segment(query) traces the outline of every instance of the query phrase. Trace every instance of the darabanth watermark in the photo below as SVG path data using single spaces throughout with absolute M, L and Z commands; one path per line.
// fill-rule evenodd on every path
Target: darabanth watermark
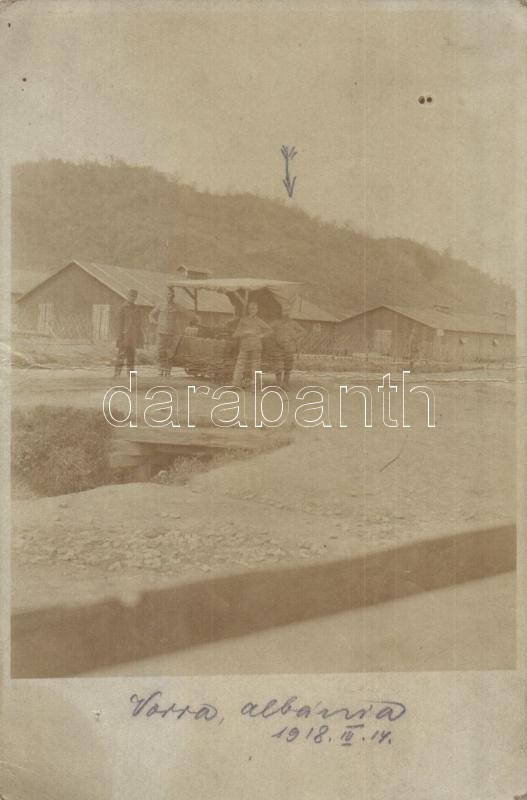
M 187 385 L 186 390 L 186 412 L 179 414 L 179 399 L 181 392 L 173 387 L 164 385 L 153 386 L 144 393 L 144 400 L 149 403 L 140 411 L 136 371 L 130 371 L 128 385 L 113 386 L 105 394 L 103 400 L 103 415 L 112 427 L 136 427 L 144 424 L 152 428 L 197 428 L 192 415 L 193 399 L 200 394 L 215 402 L 207 417 L 214 426 L 224 428 L 235 427 L 275 428 L 292 421 L 302 428 L 349 428 L 348 418 L 353 409 L 362 413 L 358 414 L 364 428 L 373 428 L 374 393 L 365 385 L 339 385 L 337 404 L 327 388 L 320 385 L 308 385 L 299 389 L 294 397 L 296 404 L 291 403 L 288 393 L 280 386 L 263 384 L 263 372 L 255 371 L 254 392 L 238 386 L 226 385 L 214 389 L 205 385 Z M 376 388 L 382 399 L 380 415 L 383 425 L 390 428 L 411 428 L 406 416 L 406 406 L 409 396 L 423 395 L 426 400 L 426 426 L 433 429 L 436 424 L 435 392 L 427 385 L 407 386 L 406 378 L 411 372 L 404 369 L 399 386 L 392 381 L 391 373 L 386 373 Z M 115 406 L 123 397 L 128 405 L 125 416 Z M 392 403 L 393 394 L 400 398 L 398 417 Z M 355 394 L 361 395 L 362 401 L 353 405 L 351 398 Z M 250 408 L 254 414 L 247 413 Z

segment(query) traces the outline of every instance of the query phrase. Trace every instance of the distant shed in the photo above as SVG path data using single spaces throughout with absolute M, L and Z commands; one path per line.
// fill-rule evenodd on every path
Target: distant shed
M 107 341 L 115 338 L 118 309 L 126 297 L 128 290 L 134 287 L 138 292 L 137 305 L 141 308 L 145 332 L 153 337 L 147 318 L 154 305 L 165 297 L 167 284 L 176 278 L 175 274 L 110 266 L 80 261 L 71 261 L 34 286 L 18 300 L 19 319 L 22 326 L 44 333 L 51 333 L 58 338 L 97 341 Z M 221 295 L 203 294 L 198 311 L 203 324 L 212 325 L 217 323 L 218 316 L 232 315 L 232 309 L 227 298 Z M 184 291 L 178 290 L 175 297 L 181 305 L 192 308 L 192 301 Z
M 501 314 L 476 315 L 435 309 L 418 309 L 406 307 L 380 305 L 343 320 L 336 326 L 335 349 L 339 354 L 370 353 L 389 357 L 395 361 L 404 361 L 408 356 L 410 337 L 413 333 L 417 341 L 419 355 L 422 359 L 443 362 L 512 361 L 515 355 L 515 331 L 513 319 Z
M 48 274 L 47 272 L 25 269 L 13 270 L 11 274 L 11 284 L 10 288 L 11 302 L 11 323 L 15 328 L 18 324 L 18 307 L 17 303 L 20 298 L 31 289 L 46 278 Z

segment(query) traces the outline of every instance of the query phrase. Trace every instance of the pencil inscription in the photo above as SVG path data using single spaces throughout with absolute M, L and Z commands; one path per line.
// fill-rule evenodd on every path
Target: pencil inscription
M 264 721 L 272 720 L 271 726 L 265 726 L 269 738 L 289 744 L 297 740 L 311 745 L 330 744 L 346 747 L 356 744 L 379 745 L 391 745 L 397 722 L 407 713 L 406 707 L 402 702 L 390 700 L 368 700 L 360 702 L 355 706 L 338 704 L 333 707 L 320 701 L 313 704 L 301 702 L 297 695 L 291 695 L 284 700 L 270 698 L 261 703 L 250 700 L 242 703 L 239 712 L 243 718 Z M 143 696 L 135 693 L 130 696 L 131 717 L 186 719 L 201 720 L 219 725 L 223 724 L 224 718 L 218 708 L 206 701 L 193 704 L 166 701 L 162 691 L 156 690 Z
M 350 747 L 355 744 L 391 745 L 394 725 L 406 712 L 406 706 L 401 702 L 389 700 L 369 700 L 355 707 L 339 705 L 333 708 L 319 701 L 314 704 L 300 702 L 298 696 L 292 695 L 281 703 L 274 697 L 264 703 L 248 702 L 243 705 L 240 712 L 242 716 L 262 720 L 272 719 L 278 726 L 276 730 L 273 725 L 270 737 L 287 744 L 297 741 L 303 741 L 313 745 L 332 744 L 344 747 Z M 279 727 L 279 719 L 288 718 L 288 724 Z M 391 727 L 384 728 L 383 724 Z
M 218 709 L 209 703 L 204 702 L 197 705 L 193 708 L 187 703 L 180 704 L 174 703 L 161 703 L 162 692 L 158 690 L 153 692 L 149 696 L 141 697 L 135 693 L 130 697 L 130 701 L 134 707 L 131 713 L 133 717 L 143 716 L 150 717 L 155 716 L 165 718 L 173 715 L 179 720 L 189 716 L 195 720 L 204 720 L 208 723 L 218 716 Z

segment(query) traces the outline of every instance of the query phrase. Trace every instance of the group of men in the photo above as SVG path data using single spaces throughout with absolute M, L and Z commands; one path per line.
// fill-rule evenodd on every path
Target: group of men
M 158 360 L 161 375 L 170 375 L 172 362 L 182 340 L 186 328 L 190 325 L 199 323 L 199 318 L 195 313 L 177 303 L 175 299 L 175 289 L 170 283 L 167 287 L 165 300 L 157 304 L 149 314 L 149 320 L 157 329 Z M 138 293 L 136 289 L 130 289 L 127 296 L 127 300 L 120 306 L 117 321 L 117 340 L 116 344 L 118 353 L 115 366 L 115 376 L 119 376 L 125 363 L 128 371 L 135 369 L 135 356 L 136 350 L 144 347 L 144 338 L 141 309 L 136 305 Z
M 250 375 L 250 388 L 254 390 L 254 372 L 261 370 L 263 343 L 265 339 L 270 339 L 277 384 L 283 388 L 288 389 L 295 358 L 305 333 L 301 325 L 290 318 L 289 313 L 283 309 L 281 318 L 270 323 L 266 322 L 258 316 L 258 305 L 254 302 L 249 302 L 246 315 L 232 322 L 232 336 L 239 344 L 232 380 L 234 386 L 242 386 L 246 374 Z M 149 316 L 149 321 L 157 327 L 158 362 L 161 376 L 170 375 L 172 363 L 188 326 L 199 325 L 199 316 L 176 302 L 174 286 L 168 284 L 165 300 L 154 307 Z M 135 351 L 144 346 L 141 310 L 136 304 L 138 294 L 135 289 L 130 289 L 126 300 L 119 309 L 117 323 L 117 357 L 115 367 L 115 376 L 119 376 L 125 364 L 128 371 L 135 369 Z

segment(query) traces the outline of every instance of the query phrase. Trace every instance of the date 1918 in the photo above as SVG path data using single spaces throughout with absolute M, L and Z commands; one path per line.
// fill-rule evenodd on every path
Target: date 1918
M 362 743 L 391 744 L 391 731 L 378 729 L 371 733 L 365 731 L 365 725 L 360 723 L 345 726 L 336 730 L 326 724 L 309 728 L 307 732 L 296 727 L 285 726 L 271 736 L 271 738 L 280 739 L 288 743 L 298 740 L 309 741 L 314 744 L 333 743 L 348 747 L 356 743 Z

